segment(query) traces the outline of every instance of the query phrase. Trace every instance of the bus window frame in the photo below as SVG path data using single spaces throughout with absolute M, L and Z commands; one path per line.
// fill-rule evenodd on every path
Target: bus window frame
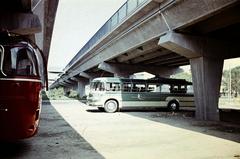
M 0 47 L 0 54 L 1 52 L 0 57 L 0 71 L 2 75 L 6 77 L 7 75 L 3 72 L 3 68 L 4 56 L 4 48 L 1 44 Z
M 121 83 L 117 82 L 104 82 L 105 84 L 105 91 L 110 92 L 108 91 L 112 92 L 116 92 L 121 91 Z M 109 83 L 109 89 L 107 86 Z

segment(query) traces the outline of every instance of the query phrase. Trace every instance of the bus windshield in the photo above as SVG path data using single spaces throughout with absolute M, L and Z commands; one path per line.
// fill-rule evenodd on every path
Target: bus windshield
M 22 44 L 18 45 L 15 45 L 11 47 L 7 46 L 5 47 L 3 63 L 2 69 L 3 73 L 7 76 L 39 76 L 39 74 L 36 55 L 34 50 L 26 44 Z
M 99 82 L 95 81 L 97 82 L 92 82 L 90 86 L 90 90 L 93 91 L 104 91 L 105 90 L 104 85 L 104 83 L 103 82 Z

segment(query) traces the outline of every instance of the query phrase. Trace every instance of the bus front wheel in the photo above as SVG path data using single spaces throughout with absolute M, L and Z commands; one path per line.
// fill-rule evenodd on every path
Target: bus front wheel
M 108 100 L 105 104 L 104 106 L 104 110 L 109 113 L 113 113 L 117 111 L 118 109 L 118 105 L 117 101 L 113 100 Z
M 171 111 L 178 111 L 179 109 L 179 103 L 175 100 L 171 101 L 168 103 L 168 110 Z

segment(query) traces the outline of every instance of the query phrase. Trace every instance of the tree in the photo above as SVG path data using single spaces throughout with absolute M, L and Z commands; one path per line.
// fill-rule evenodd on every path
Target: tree
M 192 75 L 190 73 L 186 72 L 182 72 L 171 76 L 171 78 L 180 79 L 184 79 L 188 81 L 192 82 Z
M 235 94 L 234 95 L 236 98 L 240 93 L 240 66 L 238 66 L 236 67 L 231 69 L 231 94 Z M 229 91 L 229 87 L 230 75 L 230 70 L 226 70 L 223 72 L 222 83 L 222 89 L 223 89 L 227 92 Z

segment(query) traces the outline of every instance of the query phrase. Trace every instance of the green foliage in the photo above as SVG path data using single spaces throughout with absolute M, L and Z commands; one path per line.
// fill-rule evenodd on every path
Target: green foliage
M 55 88 L 50 90 L 46 92 L 45 91 L 45 95 L 43 95 L 43 100 L 50 100 L 48 99 L 53 100 L 60 100 L 58 99 L 62 100 L 69 99 L 65 96 L 64 95 L 64 89 L 61 87 L 57 88 Z M 47 95 L 47 99 L 46 97 Z
M 70 90 L 70 92 L 68 96 L 70 97 L 68 98 L 72 98 L 79 99 L 79 97 L 78 92 L 74 90 Z
M 230 77 L 230 72 L 231 74 L 231 89 L 232 87 L 231 93 L 235 95 L 233 96 L 236 96 L 240 94 L 240 66 L 238 66 L 236 67 L 231 69 L 231 73 L 230 70 L 226 70 L 223 72 L 222 83 L 222 90 L 220 91 L 224 92 L 228 92 L 229 91 Z
M 68 99 L 72 98 L 79 100 L 80 99 L 79 96 L 78 92 L 74 90 L 71 90 L 67 92 L 64 92 L 64 91 L 63 87 L 58 87 L 60 88 L 55 88 L 48 91 L 47 92 L 43 91 L 42 94 L 42 99 L 45 100 L 70 100 Z
M 192 82 L 192 75 L 190 73 L 186 72 L 182 72 L 171 76 L 171 78 L 180 79 L 184 79 L 190 82 Z

